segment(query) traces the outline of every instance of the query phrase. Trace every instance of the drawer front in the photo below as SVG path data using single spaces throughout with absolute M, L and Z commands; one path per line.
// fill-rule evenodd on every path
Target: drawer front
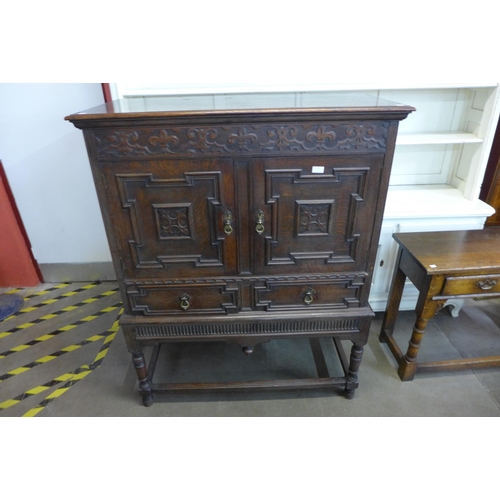
M 238 287 L 232 284 L 220 283 L 219 284 L 165 285 L 146 284 L 130 286 L 127 287 L 127 293 L 132 313 L 148 316 L 153 315 L 165 315 L 222 314 L 229 314 L 238 312 Z
M 316 309 L 343 309 L 360 306 L 360 298 L 365 280 L 364 276 L 356 276 L 320 281 L 300 282 L 274 282 L 270 280 L 256 283 L 254 287 L 254 309 L 259 310 L 272 311 Z
M 443 288 L 442 295 L 446 296 L 457 295 L 473 295 L 496 294 L 500 294 L 500 274 L 493 274 L 489 275 L 482 275 L 459 277 L 446 277 Z

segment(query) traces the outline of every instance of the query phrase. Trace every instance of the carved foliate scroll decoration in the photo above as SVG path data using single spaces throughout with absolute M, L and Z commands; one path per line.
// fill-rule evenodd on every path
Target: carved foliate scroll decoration
M 235 154 L 302 152 L 385 151 L 388 132 L 388 124 L 383 122 L 363 123 L 353 123 L 329 122 L 294 125 L 280 124 L 273 125 L 263 124 L 199 127 L 183 127 L 177 126 L 158 128 L 139 128 L 135 130 L 126 129 L 93 131 L 98 157 L 104 159 L 130 157 L 142 157 L 150 155 L 195 154 Z
M 345 129 L 346 138 L 339 141 L 337 145 L 340 150 L 354 150 L 377 149 L 380 145 L 380 140 L 377 136 L 377 128 L 372 124 L 356 124 L 351 126 L 347 126 Z

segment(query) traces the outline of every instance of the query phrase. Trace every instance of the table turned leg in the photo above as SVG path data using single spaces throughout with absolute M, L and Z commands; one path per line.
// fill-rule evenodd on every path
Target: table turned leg
M 362 345 L 354 343 L 351 349 L 350 362 L 348 372 L 346 375 L 346 386 L 345 390 L 344 395 L 346 399 L 353 399 L 355 390 L 358 386 L 358 372 L 362 358 L 363 353 L 364 349 Z
M 382 325 L 379 337 L 379 342 L 387 342 L 387 336 L 392 336 L 394 329 L 402 296 L 406 279 L 406 274 L 400 269 L 400 263 L 403 249 L 400 249 L 398 254 L 391 284 L 387 306 Z
M 436 313 L 438 302 L 431 299 L 435 294 L 437 288 L 441 277 L 433 277 L 428 288 L 424 287 L 420 294 L 415 311 L 416 315 L 416 319 L 406 354 L 399 360 L 399 364 L 398 375 L 402 381 L 406 381 L 413 380 L 415 374 L 417 370 L 417 356 L 425 331 L 428 322 Z

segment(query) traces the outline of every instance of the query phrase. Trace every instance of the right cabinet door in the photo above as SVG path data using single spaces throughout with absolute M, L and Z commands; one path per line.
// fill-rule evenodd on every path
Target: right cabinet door
M 338 272 L 353 272 L 365 270 L 379 192 L 379 184 L 384 158 L 383 154 L 361 154 L 329 157 L 296 157 L 258 158 L 253 160 L 253 225 L 255 273 L 259 275 Z

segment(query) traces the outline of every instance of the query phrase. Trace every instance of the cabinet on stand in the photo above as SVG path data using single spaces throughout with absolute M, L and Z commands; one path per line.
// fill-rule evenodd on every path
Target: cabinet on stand
M 121 323 L 139 380 L 139 390 L 145 405 L 152 405 L 154 393 L 187 390 L 251 390 L 332 387 L 342 388 L 349 399 L 358 385 L 358 372 L 373 313 L 368 300 L 399 121 L 405 118 L 414 108 L 374 97 L 354 95 L 337 95 L 322 107 L 236 109 L 174 110 L 162 98 L 116 101 L 66 118 L 83 131 L 125 310 Z M 318 378 L 200 383 L 155 382 L 154 376 L 159 350 L 171 342 L 226 341 L 238 343 L 248 355 L 262 342 L 302 337 L 309 338 L 318 369 Z M 339 354 L 344 376 L 332 377 L 325 369 L 318 338 L 331 338 Z M 142 347 L 154 346 L 151 360 L 146 364 Z M 348 356 L 341 347 L 343 339 L 353 342 Z

